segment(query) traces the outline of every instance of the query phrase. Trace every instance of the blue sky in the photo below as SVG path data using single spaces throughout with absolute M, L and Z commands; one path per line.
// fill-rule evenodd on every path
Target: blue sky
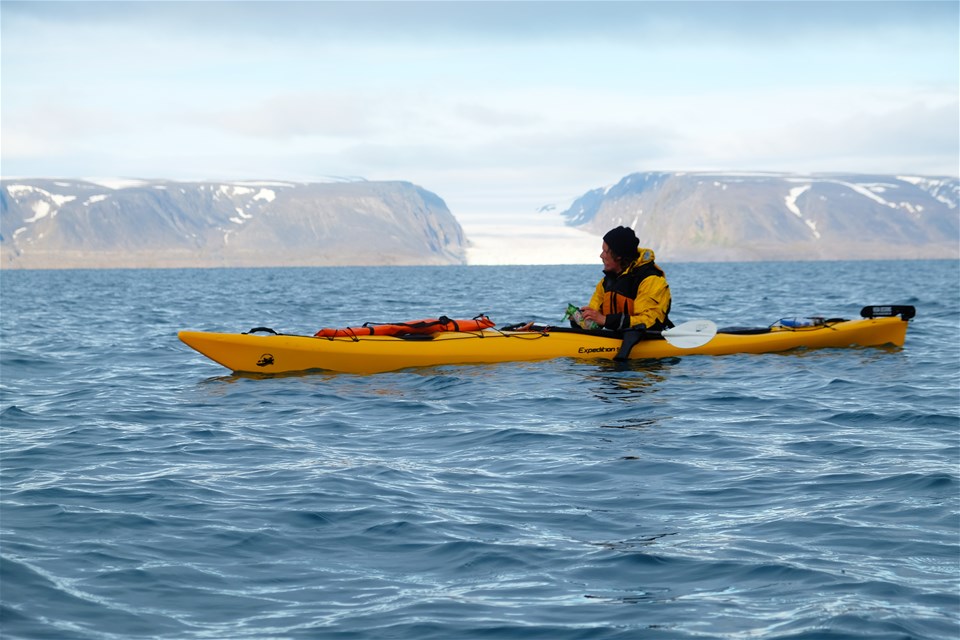
M 960 170 L 960 2 L 455 2 L 7 2 L 0 3 L 2 46 L 0 168 L 4 176 L 319 180 L 331 176 L 410 180 L 442 196 L 461 221 L 494 221 L 528 216 L 541 204 L 565 206 L 586 190 L 610 184 L 637 170 L 849 171 L 956 176 Z

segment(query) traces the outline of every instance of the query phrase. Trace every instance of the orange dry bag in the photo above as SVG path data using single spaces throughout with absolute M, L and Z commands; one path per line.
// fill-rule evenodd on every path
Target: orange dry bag
M 397 336 L 413 334 L 427 334 L 448 331 L 465 332 L 482 330 L 494 326 L 494 322 L 485 316 L 480 315 L 472 319 L 464 319 L 452 320 L 445 316 L 439 318 L 397 323 L 365 323 L 360 327 L 351 327 L 335 329 L 325 328 L 316 333 L 315 337 L 335 338 L 340 337 L 354 338 L 367 335 L 378 335 Z

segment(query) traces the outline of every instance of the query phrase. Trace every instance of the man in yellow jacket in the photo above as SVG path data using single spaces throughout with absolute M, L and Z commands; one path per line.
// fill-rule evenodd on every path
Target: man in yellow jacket
M 668 317 L 671 304 L 671 295 L 664 273 L 655 263 L 653 250 L 639 247 L 639 242 L 632 228 L 618 226 L 604 235 L 601 255 L 604 277 L 597 285 L 589 304 L 581 309 L 585 324 L 592 320 L 605 329 L 616 330 L 632 329 L 659 331 L 673 326 Z

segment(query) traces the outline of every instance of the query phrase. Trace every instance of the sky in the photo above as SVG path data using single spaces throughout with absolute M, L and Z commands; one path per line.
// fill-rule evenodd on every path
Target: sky
M 559 222 L 559 212 L 588 190 L 609 185 L 637 171 L 712 171 L 853 172 L 958 176 L 960 167 L 960 3 L 953 1 L 550 2 L 385 1 L 21 2 L 1 0 L 0 11 L 0 172 L 5 177 L 125 177 L 185 180 L 325 180 L 337 177 L 411 181 L 441 196 L 468 232 L 490 239 L 498 228 Z M 557 207 L 551 215 L 537 211 L 547 204 Z

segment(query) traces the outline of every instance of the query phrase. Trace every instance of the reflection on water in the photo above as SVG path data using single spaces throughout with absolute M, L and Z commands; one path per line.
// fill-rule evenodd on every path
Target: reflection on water
M 669 375 L 672 368 L 681 361 L 678 357 L 657 360 L 645 359 L 622 362 L 602 360 L 596 362 L 596 372 L 585 376 L 586 380 L 591 383 L 591 390 L 598 399 L 608 402 L 621 402 L 625 400 L 637 400 L 640 394 L 655 393 Z
M 633 419 L 622 419 L 610 424 L 600 424 L 600 428 L 621 429 L 645 430 L 659 425 L 662 419 L 657 418 L 635 418 Z

